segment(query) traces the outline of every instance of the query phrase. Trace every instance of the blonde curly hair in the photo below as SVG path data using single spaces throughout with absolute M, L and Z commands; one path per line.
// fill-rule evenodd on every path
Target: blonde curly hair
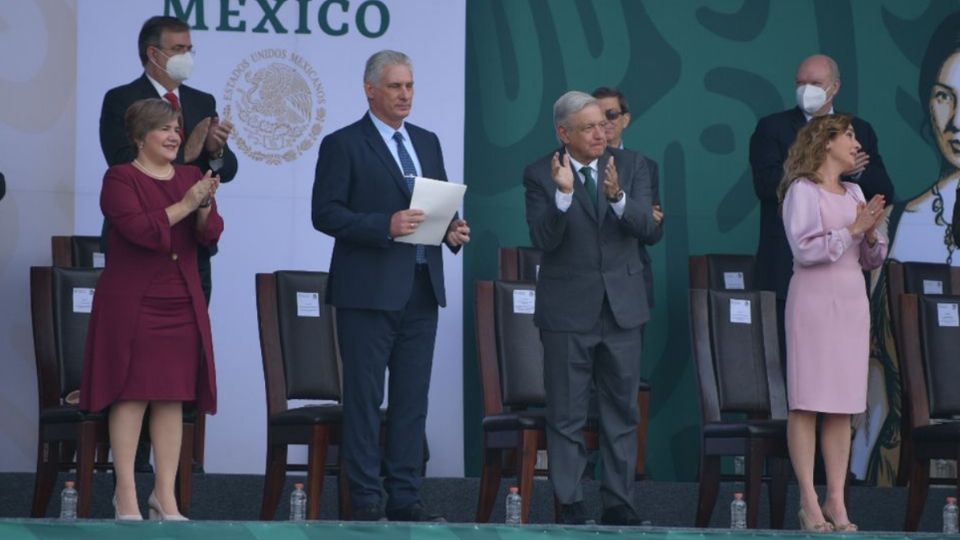
M 789 150 L 784 165 L 784 173 L 777 190 L 778 200 L 782 203 L 787 191 L 794 181 L 800 178 L 807 178 L 815 183 L 823 183 L 817 171 L 825 161 L 827 153 L 826 147 L 829 142 L 845 132 L 852 125 L 853 116 L 845 114 L 832 114 L 811 119 L 798 133 L 795 141 Z

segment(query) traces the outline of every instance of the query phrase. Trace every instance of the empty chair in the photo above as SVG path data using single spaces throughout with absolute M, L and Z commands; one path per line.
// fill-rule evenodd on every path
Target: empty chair
M 909 430 L 902 436 L 909 439 L 912 449 L 907 471 L 908 479 L 908 493 L 904 530 L 909 531 L 917 530 L 928 493 L 930 463 L 931 459 L 957 459 L 960 455 L 960 394 L 955 390 L 960 376 L 960 364 L 957 360 L 957 353 L 960 349 L 960 296 L 941 295 L 929 296 L 904 294 L 900 296 L 899 333 L 903 339 L 900 345 L 904 395 L 908 396 L 910 406 L 904 412 L 909 421 Z
M 889 308 L 889 314 L 895 346 L 898 352 L 898 357 L 902 358 L 904 353 L 900 348 L 902 339 L 899 333 L 901 312 L 899 304 L 901 295 L 905 293 L 933 295 L 942 294 L 948 295 L 960 289 L 960 268 L 954 268 L 945 263 L 907 262 L 889 260 L 887 264 L 886 281 L 886 298 Z M 896 482 L 903 487 L 907 484 L 912 452 L 911 440 L 908 435 L 911 425 L 909 415 L 910 403 L 906 392 L 901 392 L 901 437 L 900 458 Z M 901 387 L 905 386 L 901 370 Z
M 696 527 L 708 527 L 719 489 L 721 456 L 745 456 L 745 493 L 748 527 L 756 529 L 759 512 L 760 490 L 765 462 L 771 472 L 770 495 L 771 528 L 782 529 L 785 514 L 788 453 L 786 437 L 787 406 L 784 376 L 781 369 L 777 331 L 775 297 L 772 292 L 744 291 L 718 291 L 695 289 L 690 291 L 692 337 L 701 409 L 700 479 L 696 521 Z M 723 413 L 740 413 L 748 419 L 724 420 Z
M 327 467 L 327 453 L 330 446 L 340 444 L 342 415 L 339 353 L 336 336 L 334 309 L 324 301 L 328 274 L 324 272 L 280 271 L 256 274 L 256 290 L 260 340 L 267 404 L 267 457 L 260 520 L 270 520 L 274 518 L 287 470 L 303 470 L 303 465 L 287 464 L 288 445 L 308 445 L 307 482 L 307 519 L 318 519 L 324 478 Z M 332 470 L 339 475 L 340 513 L 342 519 L 349 519 L 350 510 L 346 479 L 338 466 Z M 289 408 L 287 402 L 291 399 L 321 400 L 328 402 Z

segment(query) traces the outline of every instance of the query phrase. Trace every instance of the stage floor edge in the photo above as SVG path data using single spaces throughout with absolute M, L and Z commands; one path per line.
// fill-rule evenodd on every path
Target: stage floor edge
M 643 527 L 629 528 L 593 526 L 572 527 L 541 525 L 507 526 L 500 524 L 438 524 L 308 522 L 205 521 L 179 522 L 120 522 L 109 520 L 89 520 L 65 521 L 49 519 L 0 519 L 0 540 L 67 540 L 86 539 L 109 540 L 306 540 L 555 540 L 597 540 L 598 536 L 651 539 L 696 540 L 745 538 L 759 540 L 785 537 L 800 538 L 855 538 L 859 540 L 905 538 L 957 538 L 933 533 L 876 532 L 867 531 L 851 534 L 818 534 L 799 531 L 706 529 Z

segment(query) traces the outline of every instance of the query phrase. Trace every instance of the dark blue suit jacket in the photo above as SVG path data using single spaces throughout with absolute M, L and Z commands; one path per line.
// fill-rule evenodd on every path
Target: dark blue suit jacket
M 783 165 L 800 129 L 806 124 L 806 118 L 801 110 L 796 107 L 760 119 L 750 140 L 749 160 L 752 169 L 755 192 L 760 202 L 760 232 L 756 258 L 756 272 L 758 289 L 775 291 L 778 299 L 785 299 L 793 270 L 793 257 L 785 232 L 776 192 L 783 174 Z M 879 153 L 877 136 L 870 124 L 859 118 L 853 117 L 853 126 L 857 139 L 866 153 L 870 155 L 870 163 L 858 178 L 848 177 L 842 179 L 859 184 L 868 202 L 875 194 L 884 194 L 887 204 L 893 204 L 894 188 Z
M 312 202 L 312 221 L 316 229 L 335 238 L 326 300 L 335 307 L 384 310 L 401 310 L 411 296 L 416 261 L 414 245 L 392 241 L 389 237 L 390 219 L 395 212 L 409 208 L 411 193 L 399 167 L 368 114 L 358 121 L 326 136 L 321 143 L 316 168 Z M 447 181 L 439 139 L 436 134 L 408 123 L 404 123 L 421 166 L 421 177 Z M 442 252 L 439 246 L 426 246 L 425 252 L 434 293 L 440 307 L 446 304 L 443 276 Z

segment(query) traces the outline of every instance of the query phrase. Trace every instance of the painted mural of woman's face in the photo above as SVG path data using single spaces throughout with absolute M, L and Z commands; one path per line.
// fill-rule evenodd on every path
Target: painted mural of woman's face
M 957 102 L 960 91 L 960 50 L 947 58 L 941 67 L 936 81 L 931 89 L 930 104 L 931 117 L 934 133 L 940 150 L 945 159 L 955 168 L 960 169 L 960 118 L 958 118 Z

